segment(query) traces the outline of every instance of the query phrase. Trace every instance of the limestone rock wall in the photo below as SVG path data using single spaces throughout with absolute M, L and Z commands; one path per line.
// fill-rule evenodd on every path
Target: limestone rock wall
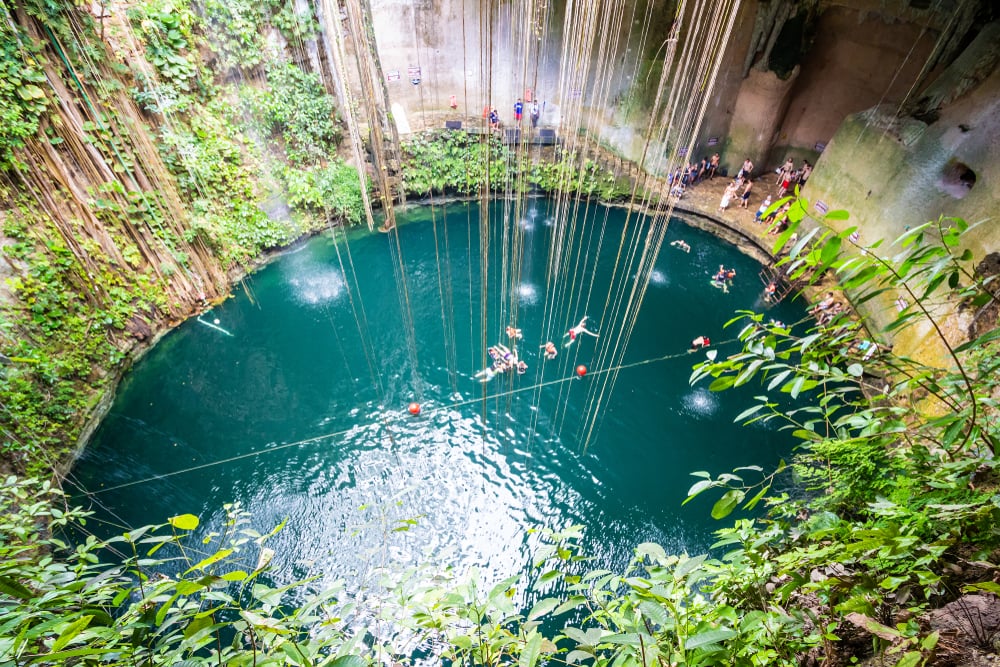
M 997 220 L 1000 202 L 1000 70 L 995 66 L 1000 56 L 1000 24 L 994 23 L 984 29 L 963 55 L 939 79 L 943 84 L 930 88 L 934 102 L 925 101 L 919 112 L 928 120 L 895 116 L 896 107 L 885 106 L 853 115 L 842 124 L 820 160 L 805 192 L 814 206 L 849 209 L 851 220 L 839 223 L 842 228 L 857 225 L 865 245 L 883 238 L 890 241 L 911 228 L 944 215 L 959 217 L 976 226 L 965 236 L 975 264 L 1000 251 L 1000 225 Z M 867 315 L 876 326 L 886 324 L 893 313 L 895 295 L 866 305 Z M 955 313 L 950 325 L 956 340 L 968 332 L 976 313 Z M 927 331 L 912 331 L 899 342 L 912 352 L 931 340 Z M 931 109 L 925 105 L 949 100 Z

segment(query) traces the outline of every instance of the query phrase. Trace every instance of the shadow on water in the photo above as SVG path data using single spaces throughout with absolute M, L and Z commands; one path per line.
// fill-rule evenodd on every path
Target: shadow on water
M 113 408 L 72 473 L 100 502 L 97 518 L 134 527 L 186 512 L 201 516 L 203 532 L 220 529 L 223 503 L 238 502 L 253 514 L 253 526 L 263 533 L 287 517 L 288 523 L 270 545 L 290 576 L 361 579 L 377 565 L 405 566 L 429 562 L 506 574 L 522 570 L 539 538 L 526 529 L 584 524 L 591 567 L 622 568 L 639 542 L 656 541 L 673 552 L 706 550 L 718 525 L 709 517 L 709 498 L 680 507 L 695 470 L 727 471 L 739 465 L 772 464 L 787 451 L 788 439 L 763 427 L 742 428 L 732 422 L 754 391 L 713 394 L 687 383 L 696 355 L 684 353 L 693 337 L 733 338 L 721 328 L 737 309 L 760 307 L 759 265 L 730 246 L 674 220 L 666 241 L 682 237 L 693 247 L 690 254 L 663 245 L 624 362 L 678 354 L 675 358 L 621 370 L 614 392 L 603 399 L 601 426 L 584 451 L 582 433 L 589 378 L 573 378 L 575 364 L 595 365 L 597 344 L 610 344 L 620 327 L 600 318 L 621 236 L 633 243 L 623 212 L 591 206 L 577 272 L 564 275 L 571 289 L 553 288 L 547 277 L 550 241 L 557 232 L 549 201 L 531 201 L 519 223 L 525 249 L 513 295 L 504 293 L 500 283 L 515 268 L 502 251 L 502 207 L 493 210 L 491 242 L 483 262 L 478 205 L 452 203 L 433 210 L 437 234 L 432 233 L 429 208 L 406 213 L 424 221 L 398 228 L 402 257 L 392 252 L 387 234 L 353 236 L 338 256 L 329 235 L 315 238 L 247 279 L 253 300 L 241 293 L 204 317 L 213 328 L 192 320 L 171 333 L 124 378 Z M 472 377 L 487 359 L 483 343 L 506 342 L 500 314 L 514 312 L 525 336 L 518 346 L 530 369 L 524 376 L 501 376 L 484 386 Z M 552 361 L 543 361 L 539 345 L 559 339 L 586 313 L 602 339 L 582 338 Z M 405 272 L 417 350 L 415 374 L 399 293 L 400 261 Z M 728 295 L 710 286 L 710 275 L 721 264 L 736 268 L 738 277 Z M 788 322 L 801 315 L 793 304 L 780 304 L 771 315 Z M 424 409 L 417 418 L 406 414 L 407 404 L 416 399 Z M 483 318 L 481 278 L 485 267 L 488 310 Z M 550 382 L 547 386 L 499 397 L 494 394 Z

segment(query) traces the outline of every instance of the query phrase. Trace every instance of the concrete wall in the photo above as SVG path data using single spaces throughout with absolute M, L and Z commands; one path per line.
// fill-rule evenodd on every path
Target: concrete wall
M 565 43 L 563 37 L 566 3 L 473 3 L 462 0 L 372 0 L 372 11 L 378 50 L 387 78 L 398 71 L 399 79 L 386 81 L 391 100 L 402 110 L 414 132 L 425 127 L 440 127 L 446 118 L 480 119 L 485 105 L 496 106 L 504 124 L 512 124 L 514 100 L 530 96 L 545 102 L 541 123 L 557 127 L 563 120 L 558 111 L 570 100 L 582 100 L 585 108 L 605 115 L 622 107 L 642 64 L 648 44 L 661 42 L 655 19 L 667 10 L 666 1 L 625 0 L 622 16 L 594 15 L 593 32 Z M 564 50 L 585 54 L 577 61 L 568 57 L 566 71 L 562 71 Z M 615 53 L 606 70 L 597 70 L 602 53 Z M 413 66 L 420 68 L 420 84 L 412 84 L 408 73 Z M 577 2 L 574 11 L 586 11 L 590 5 Z M 650 12 L 650 30 L 642 29 Z M 451 109 L 452 95 L 459 108 Z M 576 43 L 581 37 L 590 43 Z

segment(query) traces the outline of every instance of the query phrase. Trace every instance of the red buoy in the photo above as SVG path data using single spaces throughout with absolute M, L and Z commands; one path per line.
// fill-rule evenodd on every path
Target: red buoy
M 587 367 L 584 365 L 580 365 L 576 367 L 576 372 L 578 376 L 582 378 L 583 377 L 587 374 Z
M 413 402 L 408 405 L 408 410 L 411 415 L 419 415 L 421 410 L 419 403 Z

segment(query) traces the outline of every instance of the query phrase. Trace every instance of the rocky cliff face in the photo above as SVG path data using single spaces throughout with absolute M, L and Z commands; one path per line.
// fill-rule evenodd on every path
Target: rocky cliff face
M 818 163 L 807 193 L 815 206 L 848 209 L 852 219 L 838 223 L 841 227 L 858 226 L 863 243 L 894 239 L 907 230 L 944 215 L 959 217 L 976 226 L 964 236 L 975 263 L 987 274 L 995 273 L 1000 242 L 996 215 L 1000 207 L 1000 68 L 1000 22 L 985 25 L 963 53 L 899 114 L 899 107 L 883 105 L 850 116 L 840 127 Z M 981 327 L 983 314 L 973 308 L 959 310 L 951 321 L 950 334 L 958 341 Z M 877 324 L 885 324 L 894 306 L 892 296 L 865 306 L 866 314 Z M 926 331 L 910 330 L 902 341 L 906 349 L 919 350 L 928 336 Z

